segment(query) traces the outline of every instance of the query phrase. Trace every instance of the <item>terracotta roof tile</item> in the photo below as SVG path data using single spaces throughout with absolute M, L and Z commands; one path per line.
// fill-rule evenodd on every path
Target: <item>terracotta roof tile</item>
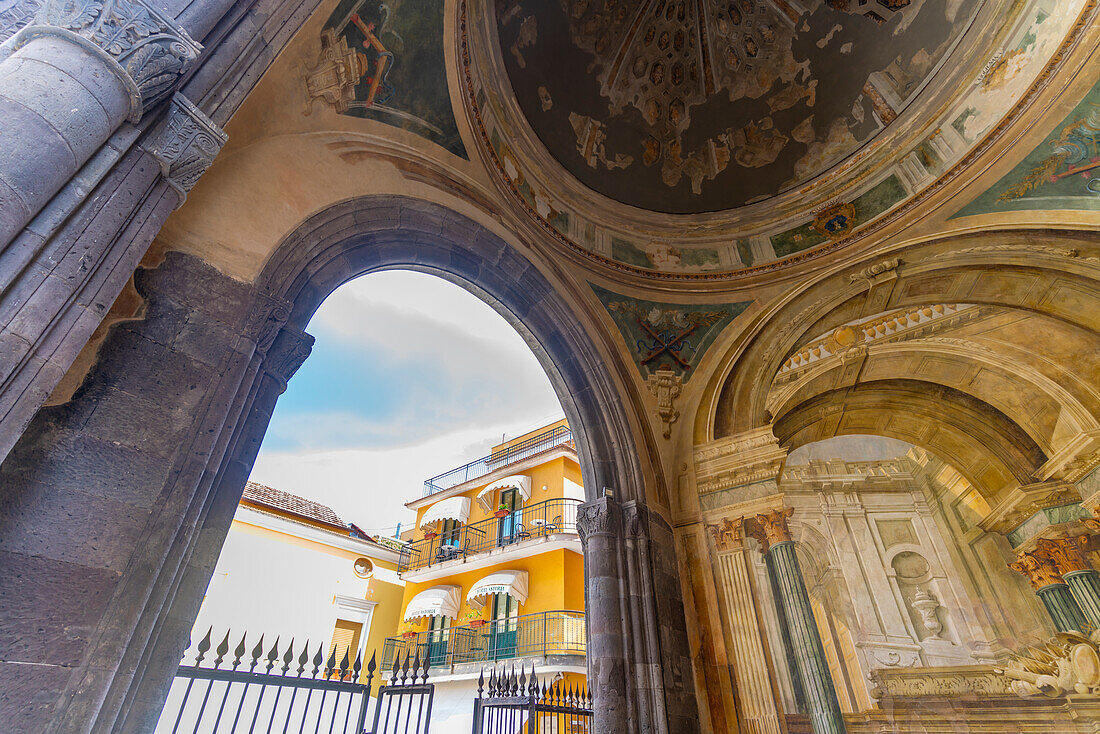
M 248 481 L 243 494 L 242 500 L 267 506 L 273 509 L 292 513 L 305 518 L 340 526 L 346 525 L 330 507 L 317 502 L 254 482 Z

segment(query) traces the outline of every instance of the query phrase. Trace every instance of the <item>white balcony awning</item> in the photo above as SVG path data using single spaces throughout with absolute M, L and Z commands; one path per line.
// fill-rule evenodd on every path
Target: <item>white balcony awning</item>
M 531 495 L 531 478 L 526 475 L 512 475 L 498 480 L 490 484 L 480 491 L 477 497 L 478 501 L 487 512 L 492 511 L 497 492 L 513 488 L 518 490 L 524 501 L 529 500 Z
M 460 600 L 460 587 L 453 585 L 440 585 L 424 590 L 411 599 L 405 610 L 404 621 L 408 622 L 425 617 L 442 616 L 453 619 L 457 617 Z
M 470 497 L 452 497 L 436 503 L 427 508 L 420 522 L 421 529 L 435 522 L 447 519 L 452 519 L 462 523 L 468 522 L 471 503 Z
M 505 593 L 515 599 L 521 604 L 525 604 L 528 594 L 528 571 L 512 570 L 505 570 L 493 573 L 478 581 L 470 590 L 467 596 L 468 601 L 475 604 L 484 605 L 486 597 L 499 593 Z

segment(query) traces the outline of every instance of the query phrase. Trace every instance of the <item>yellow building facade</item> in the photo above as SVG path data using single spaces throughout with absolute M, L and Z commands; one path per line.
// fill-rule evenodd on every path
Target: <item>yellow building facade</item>
M 416 515 L 416 530 L 404 536 L 408 541 L 398 566 L 404 588 L 399 625 L 384 645 L 384 669 L 409 655 L 429 658 L 438 692 L 433 717 L 433 731 L 469 731 L 470 706 L 479 673 L 494 666 L 534 669 L 541 680 L 564 680 L 575 685 L 584 682 L 586 639 L 583 554 L 577 531 L 577 509 L 584 499 L 581 472 L 570 429 L 564 419 L 495 446 L 487 456 L 425 481 L 424 496 L 406 504 Z

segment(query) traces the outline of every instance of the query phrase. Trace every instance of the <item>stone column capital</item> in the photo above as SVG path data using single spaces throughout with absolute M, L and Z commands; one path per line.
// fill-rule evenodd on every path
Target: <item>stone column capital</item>
M 263 370 L 281 383 L 284 390 L 289 380 L 304 362 L 311 352 L 315 339 L 307 333 L 284 327 L 279 331 L 265 357 L 263 363 Z
M 603 497 L 580 505 L 577 512 L 577 528 L 582 544 L 586 545 L 589 539 L 598 536 L 615 536 L 619 534 L 621 518 L 621 507 L 616 501 L 609 497 Z
M 140 120 L 144 112 L 168 96 L 182 76 L 190 69 L 201 53 L 202 47 L 174 20 L 145 0 L 44 0 L 33 21 L 15 35 L 11 49 L 15 50 L 37 38 L 54 36 L 68 41 L 105 60 L 129 93 L 131 123 Z
M 1036 591 L 1051 585 L 1065 583 L 1054 560 L 1045 552 L 1041 550 L 1036 550 L 1031 552 L 1018 552 L 1016 561 L 1008 564 L 1010 568 L 1025 576 Z
M 1036 541 L 1036 549 L 1053 563 L 1058 574 L 1063 576 L 1075 572 L 1093 570 L 1091 565 L 1076 538 L 1060 538 L 1054 539 L 1042 538 Z
M 721 519 L 718 524 L 707 524 L 706 528 L 711 534 L 718 552 L 726 552 L 740 549 L 744 547 L 745 517 L 731 517 L 727 516 Z
M 185 201 L 188 193 L 209 167 L 228 139 L 228 135 L 182 94 L 177 92 L 173 96 L 165 122 L 150 147 L 150 151 L 158 160 L 163 175 L 167 182 L 179 195 L 178 209 Z
M 748 523 L 748 534 L 760 542 L 764 552 L 768 551 L 771 547 L 779 543 L 792 541 L 788 520 L 794 512 L 793 508 L 779 508 L 764 513 L 758 514 Z

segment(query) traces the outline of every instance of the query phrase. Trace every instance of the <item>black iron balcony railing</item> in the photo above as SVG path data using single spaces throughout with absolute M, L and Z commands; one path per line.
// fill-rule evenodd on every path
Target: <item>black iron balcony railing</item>
M 399 562 L 399 572 L 417 570 L 457 559 L 467 559 L 472 556 L 532 539 L 560 533 L 576 534 L 577 514 L 581 501 L 577 499 L 557 498 L 521 508 L 498 518 L 494 517 L 475 523 L 461 526 L 457 531 L 409 543 L 403 548 Z
M 389 670 L 395 657 L 403 659 L 410 654 L 428 660 L 432 668 L 462 664 L 505 660 L 518 658 L 566 655 L 586 655 L 586 628 L 585 613 L 581 611 L 559 610 L 499 620 L 455 626 L 445 629 L 420 632 L 410 636 L 392 637 L 386 639 L 383 648 L 382 671 Z
M 571 431 L 568 427 L 559 426 L 551 430 L 535 435 L 530 438 L 460 467 L 456 468 L 425 481 L 423 496 L 428 496 L 486 475 L 504 466 L 543 452 L 559 445 L 567 445 L 571 448 L 575 448 Z

